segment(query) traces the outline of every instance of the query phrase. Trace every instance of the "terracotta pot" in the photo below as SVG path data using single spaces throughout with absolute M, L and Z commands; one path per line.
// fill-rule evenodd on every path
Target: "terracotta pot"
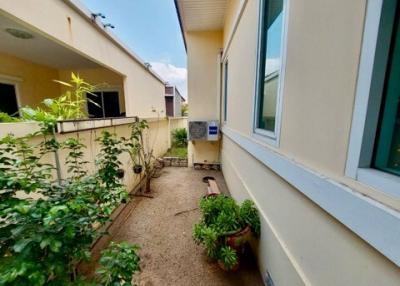
M 121 179 L 123 178 L 125 173 L 124 169 L 118 169 L 117 172 L 117 176 L 120 180 Z
M 135 174 L 139 174 L 141 173 L 143 168 L 142 165 L 137 165 L 133 166 L 133 171 Z
M 234 249 L 239 253 L 241 253 L 244 245 L 248 242 L 252 234 L 250 226 L 246 226 L 245 228 L 235 233 L 231 234 L 226 237 L 226 242 L 230 247 Z
M 214 193 L 210 193 L 205 195 L 204 194 L 203 198 L 207 198 L 217 196 L 222 194 Z
M 240 263 L 238 259 L 237 263 L 230 269 L 227 269 L 224 264 L 221 260 L 218 260 L 218 264 L 221 269 L 228 272 L 235 272 L 239 269 Z

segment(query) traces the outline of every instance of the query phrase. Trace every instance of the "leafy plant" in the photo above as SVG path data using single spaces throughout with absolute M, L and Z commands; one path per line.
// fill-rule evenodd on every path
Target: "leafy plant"
M 86 97 L 87 93 L 97 96 L 93 92 L 96 87 L 86 82 L 76 74 L 71 73 L 71 79 L 69 83 L 63 81 L 55 80 L 54 81 L 69 88 L 66 92 L 59 97 L 54 99 L 46 99 L 42 102 L 45 108 L 37 107 L 38 108 L 25 107 L 21 108 L 19 112 L 22 120 L 35 121 L 41 122 L 50 130 L 55 127 L 57 121 L 59 120 L 78 119 L 87 117 L 87 115 L 84 111 L 84 107 L 87 101 L 96 106 L 100 107 L 97 103 Z
M 102 251 L 102 256 L 99 261 L 101 266 L 97 271 L 97 273 L 100 277 L 101 285 L 108 286 L 127 285 L 131 285 L 132 275 L 136 272 L 140 271 L 140 258 L 137 252 L 140 248 L 136 245 L 131 245 L 125 242 L 117 243 L 111 242 L 110 246 L 106 249 Z
M 103 131 L 101 137 L 96 140 L 100 142 L 101 147 L 96 164 L 98 168 L 97 180 L 101 183 L 104 189 L 99 198 L 102 203 L 101 205 L 105 214 L 110 215 L 113 209 L 120 203 L 127 200 L 128 194 L 118 175 L 119 174 L 119 170 L 122 164 L 118 157 L 127 150 L 124 147 L 123 140 L 115 135 L 110 133 L 107 131 Z
M 229 270 L 232 269 L 237 265 L 238 261 L 238 257 L 236 251 L 229 246 L 225 246 L 227 245 L 220 247 L 218 258 L 219 256 L 219 260 L 221 261 L 225 268 Z
M 219 260 L 228 270 L 237 264 L 238 260 L 236 250 L 230 247 L 227 243 L 229 236 L 238 232 L 248 226 L 250 226 L 254 234 L 259 235 L 260 231 L 260 221 L 257 210 L 255 208 L 253 202 L 246 199 L 240 207 L 233 198 L 221 194 L 216 196 L 209 196 L 201 199 L 200 204 L 200 208 L 202 215 L 201 221 L 193 226 L 193 237 L 196 242 L 205 246 L 208 256 L 215 259 Z
M 10 115 L 4 112 L 0 112 L 0 123 L 5 123 L 20 122 L 21 120 L 17 117 L 10 116 Z
M 240 208 L 239 214 L 241 219 L 247 224 L 251 227 L 252 231 L 257 235 L 260 235 L 260 221 L 257 210 L 254 205 L 254 203 L 250 200 L 245 200 L 242 204 Z
M 2 188 L 2 196 L 0 206 L 2 217 L 0 224 L 1 258 L 0 265 L 7 265 L 7 269 L 0 269 L 0 285 L 44 285 L 51 282 L 58 283 L 69 279 L 68 273 L 73 273 L 73 262 L 88 256 L 85 249 L 89 246 L 94 236 L 94 232 L 90 226 L 90 222 L 86 223 L 87 217 L 94 218 L 88 214 L 96 210 L 95 203 L 90 204 L 79 196 L 71 196 L 70 190 L 76 189 L 71 185 L 66 183 L 65 189 L 52 182 L 50 172 L 52 167 L 40 163 L 41 158 L 35 155 L 35 148 L 27 144 L 26 138 L 16 138 L 9 136 L 2 140 L 2 148 L 1 160 L 4 164 L 1 169 Z M 15 193 L 20 190 L 37 198 L 33 199 L 22 198 Z M 47 149 L 42 148 L 40 153 L 44 156 Z
M 68 173 L 72 175 L 71 180 L 78 180 L 82 178 L 87 173 L 85 169 L 85 165 L 90 162 L 83 160 L 84 153 L 83 149 L 87 147 L 78 140 L 80 139 L 70 138 L 63 143 L 63 148 L 70 150 L 66 158 L 66 162 L 67 168 Z
M 149 130 L 149 126 L 146 120 L 141 120 L 143 121 L 138 121 L 132 124 L 131 137 L 126 141 L 125 145 L 129 154 L 134 165 L 139 165 L 143 164 L 145 176 L 146 176 L 146 192 L 150 192 L 151 190 L 150 184 L 151 176 L 154 160 L 153 149 L 147 141 L 145 145 L 146 138 L 148 140 L 148 135 L 145 139 L 145 132 Z
M 177 128 L 172 131 L 173 143 L 174 146 L 177 147 L 187 147 L 187 139 L 188 137 L 186 128 Z
M 49 138 L 43 137 L 43 141 L 37 145 L 28 144 L 29 138 L 16 138 L 10 135 L 0 140 L 0 285 L 73 285 L 89 285 L 84 281 L 80 280 L 75 271 L 78 261 L 90 259 L 90 246 L 100 234 L 96 229 L 110 220 L 111 211 L 128 196 L 123 186 L 115 177 L 115 168 L 119 167 L 118 155 L 122 152 L 119 148 L 122 141 L 109 133 L 104 133 L 100 139 L 101 149 L 98 164 L 99 171 L 89 175 L 83 167 L 83 144 L 76 139 L 69 139 L 62 144 L 56 141 L 54 137 Z M 69 177 L 60 183 L 52 178 L 53 165 L 42 164 L 42 158 L 51 152 L 55 152 L 60 148 L 65 148 L 69 153 L 65 162 L 68 167 Z M 21 191 L 29 197 L 20 196 Z

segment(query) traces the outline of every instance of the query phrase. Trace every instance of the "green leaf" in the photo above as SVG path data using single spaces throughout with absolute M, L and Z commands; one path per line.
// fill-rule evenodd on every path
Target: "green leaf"
M 51 251 L 55 252 L 59 252 L 60 249 L 62 245 L 63 244 L 59 241 L 55 240 L 51 240 L 49 244 Z
M 53 81 L 58 83 L 69 87 L 74 87 L 72 85 L 63 81 L 57 80 L 53 80 Z
M 25 238 L 27 239 L 22 239 L 18 241 L 14 244 L 13 249 L 15 252 L 19 253 L 23 251 L 27 245 L 33 241 L 31 238 Z

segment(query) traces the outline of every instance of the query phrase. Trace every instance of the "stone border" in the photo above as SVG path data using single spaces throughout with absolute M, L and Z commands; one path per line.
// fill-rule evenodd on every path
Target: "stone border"
M 219 163 L 194 163 L 193 165 L 195 170 L 217 170 L 217 171 L 221 170 L 221 164 Z
M 163 157 L 162 159 L 162 163 L 164 167 L 188 167 L 188 160 L 187 158 L 173 157 Z

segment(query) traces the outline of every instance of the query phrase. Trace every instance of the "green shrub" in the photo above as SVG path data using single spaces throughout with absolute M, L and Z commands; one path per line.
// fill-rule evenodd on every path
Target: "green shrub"
M 233 198 L 222 195 L 216 196 L 211 196 L 201 199 L 200 204 L 200 208 L 202 216 L 200 222 L 194 225 L 193 230 L 193 238 L 196 243 L 203 244 L 206 249 L 208 255 L 212 258 L 217 259 L 223 263 L 226 269 L 230 269 L 238 263 L 236 250 L 229 247 L 226 240 L 228 236 L 237 232 L 249 225 L 255 235 L 259 235 L 260 231 L 260 221 L 258 213 L 252 201 L 246 199 L 240 207 Z
M 59 143 L 53 138 L 45 138 L 41 144 L 33 146 L 28 143 L 28 138 L 16 138 L 8 135 L 0 141 L 0 285 L 69 285 L 72 281 L 76 285 L 83 285 L 83 281 L 79 281 L 75 271 L 78 261 L 90 259 L 90 246 L 100 234 L 95 225 L 103 225 L 110 220 L 110 214 L 114 208 L 127 198 L 127 193 L 122 184 L 114 175 L 120 166 L 118 159 L 120 152 L 120 140 L 110 133 L 103 133 L 100 140 L 101 150 L 97 164 L 99 172 L 88 175 L 84 165 L 82 148 L 85 146 L 75 139 L 69 139 L 63 143 Z M 69 177 L 61 182 L 54 181 L 52 177 L 53 165 L 41 163 L 42 157 L 54 152 L 60 148 L 64 148 L 69 152 L 65 163 L 68 169 Z M 36 199 L 28 199 L 16 194 L 22 192 Z M 112 160 L 112 164 L 105 161 Z
M 140 271 L 140 258 L 137 252 L 139 248 L 137 245 L 131 245 L 125 242 L 119 243 L 111 242 L 110 246 L 106 249 L 102 251 L 102 256 L 99 262 L 101 266 L 97 271 L 97 273 L 100 277 L 101 285 L 108 286 L 131 285 L 132 275 L 136 272 Z
M 174 146 L 179 147 L 186 147 L 187 145 L 187 139 L 188 137 L 186 128 L 179 128 L 172 131 L 173 143 Z

